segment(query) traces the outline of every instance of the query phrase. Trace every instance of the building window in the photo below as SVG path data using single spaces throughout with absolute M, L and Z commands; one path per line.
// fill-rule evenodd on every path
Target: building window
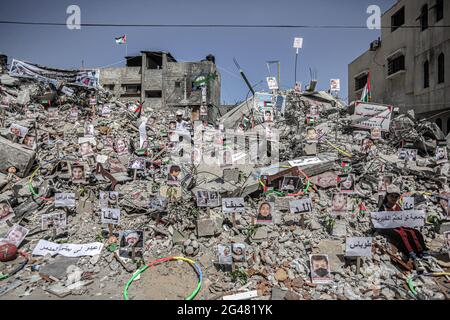
M 428 5 L 426 4 L 422 6 L 421 11 L 420 20 L 421 26 L 421 30 L 423 31 L 427 29 L 428 29 Z
M 444 15 L 444 1 L 442 0 L 437 0 L 436 3 L 435 7 L 436 17 L 436 22 L 437 22 L 443 19 Z
M 441 53 L 438 58 L 438 84 L 446 82 L 445 81 L 445 58 L 444 53 Z
M 405 70 L 405 58 L 404 54 L 399 56 L 388 60 L 388 75 L 391 75 L 403 70 Z
M 435 122 L 438 127 L 442 130 L 442 119 L 438 118 Z
M 152 52 L 150 52 L 146 54 L 147 62 L 147 69 L 162 69 L 163 62 L 162 59 L 162 53 Z
M 145 91 L 145 97 L 148 98 L 161 98 L 162 96 L 162 91 L 160 90 L 147 90 L 149 91 Z
M 405 7 L 403 7 L 394 14 L 391 18 L 391 32 L 395 31 L 397 29 L 405 23 Z
M 175 84 L 175 88 L 180 88 L 181 86 L 181 82 L 180 81 L 176 81 Z
M 121 96 L 126 97 L 140 96 L 141 90 L 141 85 L 133 84 L 125 84 L 127 85 L 122 85 L 124 92 Z
M 368 74 L 365 74 L 355 78 L 355 91 L 356 91 L 360 90 L 364 88 L 367 82 L 368 78 Z
M 108 90 L 113 91 L 115 86 L 114 84 L 106 84 L 105 83 L 104 88 Z
M 429 63 L 430 62 L 426 61 L 425 62 L 423 65 L 423 86 L 424 88 L 428 88 L 429 86 Z

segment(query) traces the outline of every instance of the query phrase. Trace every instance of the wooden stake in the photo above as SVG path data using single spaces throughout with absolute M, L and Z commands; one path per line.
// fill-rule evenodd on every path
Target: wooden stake
M 135 260 L 135 256 L 136 256 L 135 252 L 135 248 L 133 245 L 132 250 L 132 260 Z
M 234 211 L 232 214 L 232 219 L 233 227 L 236 227 L 236 214 Z
M 359 274 L 360 274 L 361 262 L 361 257 L 358 256 L 357 258 L 356 273 Z
M 113 225 L 112 224 L 108 224 L 109 234 L 110 237 L 113 236 Z
M 134 172 L 133 181 L 135 181 L 137 176 L 137 169 L 134 169 Z
M 304 214 L 301 214 L 300 217 L 300 225 L 302 228 L 303 230 L 305 227 L 305 219 Z

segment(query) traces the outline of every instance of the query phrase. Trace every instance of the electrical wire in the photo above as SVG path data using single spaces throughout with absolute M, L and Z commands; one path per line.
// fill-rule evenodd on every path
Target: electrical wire
M 79 26 L 84 27 L 137 27 L 160 28 L 262 28 L 267 29 L 265 28 L 298 29 L 368 29 L 368 27 L 361 25 L 301 25 L 279 24 L 268 25 L 254 24 L 122 24 L 118 23 L 114 24 L 110 23 L 80 23 Z M 40 22 L 24 21 L 0 20 L 0 24 L 24 25 L 53 26 L 62 26 L 67 27 L 67 23 L 59 22 Z M 420 25 L 404 25 L 397 28 L 399 29 L 421 29 Z M 436 25 L 430 25 L 429 28 L 450 28 L 450 25 L 444 25 L 440 26 Z M 380 26 L 379 29 L 391 29 L 391 26 Z

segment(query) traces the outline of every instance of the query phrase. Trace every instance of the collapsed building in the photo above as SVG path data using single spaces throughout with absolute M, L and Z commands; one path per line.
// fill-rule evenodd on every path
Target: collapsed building
M 297 300 L 448 299 L 448 279 L 449 257 L 444 235 L 450 230 L 448 157 L 438 157 L 438 150 L 448 150 L 446 138 L 435 124 L 416 120 L 413 114 L 399 115 L 392 106 L 358 103 L 351 107 L 325 92 L 294 91 L 257 92 L 214 122 L 208 120 L 208 114 L 199 115 L 202 124 L 194 126 L 192 113 L 178 113 L 162 108 L 144 108 L 133 100 L 125 100 L 99 85 L 96 70 L 62 71 L 16 61 L 8 74 L 0 75 L 1 112 L 0 201 L 2 207 L 0 223 L 0 297 L 7 299 L 34 297 L 62 298 L 75 295 L 104 299 L 222 299 Z M 401 249 L 379 230 L 403 223 L 419 229 L 434 259 L 415 261 L 404 255 Z M 390 216 L 379 209 L 391 185 L 399 189 L 402 210 Z M 182 262 L 191 263 L 195 268 L 187 268 Z

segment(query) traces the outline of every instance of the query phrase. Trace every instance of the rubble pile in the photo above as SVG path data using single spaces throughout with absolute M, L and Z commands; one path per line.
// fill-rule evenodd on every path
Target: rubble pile
M 124 103 L 100 87 L 69 86 L 63 82 L 54 85 L 34 79 L 17 78 L 5 74 L 0 76 L 1 113 L 0 162 L 0 259 L 0 297 L 7 299 L 71 297 L 107 299 L 185 298 L 208 299 L 278 299 L 285 300 L 337 299 L 342 300 L 377 299 L 448 299 L 449 255 L 444 236 L 450 230 L 448 196 L 449 163 L 436 156 L 438 148 L 446 148 L 445 137 L 436 125 L 415 119 L 413 114 L 401 115 L 390 109 L 389 128 L 380 132 L 354 125 L 358 106 L 348 106 L 326 92 L 279 92 L 270 99 L 281 97 L 280 108 L 275 104 L 270 112 L 254 109 L 256 95 L 230 111 L 215 124 L 191 123 L 186 110 L 147 110 L 138 103 Z M 415 224 L 419 215 L 423 221 L 414 226 L 423 236 L 432 259 L 411 259 L 373 223 L 386 223 L 375 214 L 393 210 L 379 210 L 393 186 L 398 187 L 402 208 Z M 262 130 L 278 155 L 277 162 L 270 162 L 258 151 L 259 163 L 237 164 L 239 154 L 248 157 L 245 145 L 214 152 L 214 145 L 226 146 L 231 140 L 227 133 L 252 136 L 256 130 Z M 196 140 L 195 132 L 201 134 L 203 153 L 212 151 L 219 162 L 210 163 L 196 162 L 196 149 L 183 148 L 184 143 Z M 183 266 L 184 261 L 164 257 L 185 257 L 196 266 L 193 270 Z M 146 264 L 159 259 L 165 263 L 144 272 Z M 190 295 L 198 278 L 202 280 L 199 292 Z M 358 255 L 350 254 L 351 249 L 360 247 Z

